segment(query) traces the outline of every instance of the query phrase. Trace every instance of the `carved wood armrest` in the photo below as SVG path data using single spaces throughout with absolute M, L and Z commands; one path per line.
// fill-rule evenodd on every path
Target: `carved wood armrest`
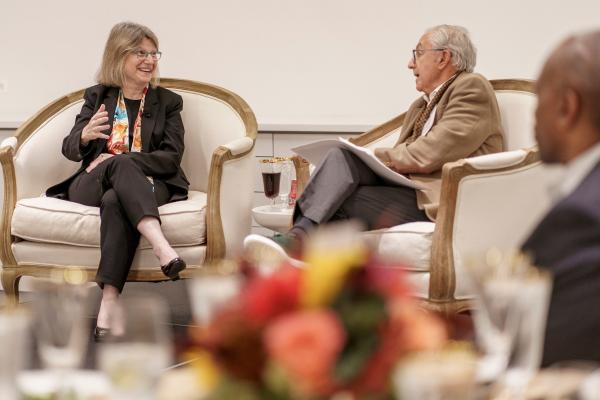
M 11 235 L 11 225 L 13 212 L 16 205 L 16 181 L 15 168 L 13 160 L 14 151 L 14 147 L 10 146 L 5 146 L 0 149 L 0 163 L 2 167 L 4 182 L 4 189 L 3 206 L 0 223 L 0 259 L 5 266 L 16 264 L 11 245 L 14 239 Z
M 502 173 L 513 170 L 517 170 L 529 165 L 539 163 L 539 153 L 537 149 L 530 149 L 523 152 L 523 156 L 509 165 L 499 163 L 495 168 L 492 163 L 481 163 L 482 157 L 471 159 L 462 159 L 458 161 L 445 164 L 442 170 L 442 177 L 440 198 L 444 200 L 440 202 L 433 236 L 430 266 L 430 284 L 429 289 L 430 301 L 437 302 L 445 302 L 454 300 L 454 294 L 456 286 L 456 280 L 454 262 L 453 239 L 453 232 L 460 184 L 463 179 L 469 176 L 484 174 Z
M 242 158 L 251 152 L 254 146 L 254 139 L 250 144 L 243 142 L 244 148 L 234 154 L 231 150 L 231 146 L 227 145 L 220 146 L 216 148 L 212 155 L 208 184 L 206 221 L 207 237 L 206 235 L 207 246 L 206 261 L 209 262 L 222 259 L 225 255 L 226 251 L 226 247 L 221 215 L 221 190 L 223 169 L 226 162 Z M 236 149 L 241 147 L 237 145 Z

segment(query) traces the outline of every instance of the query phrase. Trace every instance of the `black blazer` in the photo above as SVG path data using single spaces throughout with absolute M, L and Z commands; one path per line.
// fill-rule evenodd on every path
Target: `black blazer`
M 558 202 L 549 212 L 522 246 L 523 250 L 532 254 L 537 265 L 548 268 L 553 274 L 554 278 L 545 338 L 543 361 L 544 366 L 560 361 L 577 359 L 600 361 L 600 163 L 598 163 L 572 194 Z
M 146 175 L 164 181 L 169 188 L 172 194 L 170 201 L 182 200 L 186 198 L 189 183 L 180 165 L 184 150 L 184 128 L 180 113 L 183 106 L 182 97 L 162 87 L 149 88 L 146 95 L 141 127 L 142 151 L 126 153 L 127 156 L 133 158 Z M 112 127 L 116 105 L 118 98 L 119 88 L 97 85 L 86 89 L 84 96 L 84 103 L 81 110 L 69 135 L 64 138 L 62 148 L 63 155 L 73 161 L 82 162 L 78 171 L 73 175 L 64 181 L 47 189 L 46 196 L 68 199 L 68 187 L 75 177 L 84 171 L 91 162 L 106 149 L 106 139 L 94 139 L 84 148 L 80 147 L 81 132 L 103 103 L 110 119 L 106 123 Z

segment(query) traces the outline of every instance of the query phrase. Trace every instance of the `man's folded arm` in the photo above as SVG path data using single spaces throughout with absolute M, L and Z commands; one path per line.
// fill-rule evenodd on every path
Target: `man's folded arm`
M 431 173 L 441 169 L 445 163 L 467 157 L 474 153 L 485 141 L 489 135 L 492 128 L 493 109 L 494 105 L 490 98 L 489 90 L 484 85 L 484 81 L 474 80 L 468 87 L 454 93 L 450 99 L 442 117 L 425 136 L 421 136 L 411 144 L 402 143 L 393 148 L 384 148 L 376 149 L 376 155 L 385 162 L 389 162 L 392 168 L 401 173 Z

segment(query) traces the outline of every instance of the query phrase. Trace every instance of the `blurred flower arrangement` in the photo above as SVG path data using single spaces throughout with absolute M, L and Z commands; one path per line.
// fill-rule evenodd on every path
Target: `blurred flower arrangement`
M 210 399 L 326 399 L 338 394 L 341 398 L 374 399 L 390 397 L 390 375 L 397 361 L 410 352 L 440 348 L 446 342 L 446 331 L 441 321 L 420 309 L 411 297 L 402 269 L 382 265 L 372 258 L 362 244 L 353 243 L 349 246 L 315 246 L 305 253 L 306 268 L 298 269 L 285 264 L 268 276 L 261 275 L 251 265 L 243 268 L 245 279 L 239 295 L 216 314 L 209 324 L 192 332 L 193 341 L 202 355 L 196 365 L 201 381 L 211 388 Z

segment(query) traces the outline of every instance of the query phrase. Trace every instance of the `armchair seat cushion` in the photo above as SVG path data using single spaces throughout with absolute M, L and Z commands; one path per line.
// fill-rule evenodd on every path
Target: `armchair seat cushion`
M 388 228 L 364 233 L 366 239 L 372 244 L 375 249 L 376 254 L 383 259 L 395 263 L 404 265 L 408 270 L 415 271 L 429 271 L 432 239 L 435 223 L 431 222 L 413 222 Z
M 22 199 L 18 201 L 13 214 L 11 232 L 16 237 L 29 241 L 87 247 L 100 247 L 100 216 L 98 207 L 92 207 L 54 198 L 42 197 Z M 206 209 L 207 197 L 205 193 L 196 191 L 190 191 L 187 200 L 169 203 L 159 207 L 163 231 L 167 239 L 172 246 L 194 246 L 206 243 Z M 143 236 L 138 248 L 143 249 L 152 248 Z

